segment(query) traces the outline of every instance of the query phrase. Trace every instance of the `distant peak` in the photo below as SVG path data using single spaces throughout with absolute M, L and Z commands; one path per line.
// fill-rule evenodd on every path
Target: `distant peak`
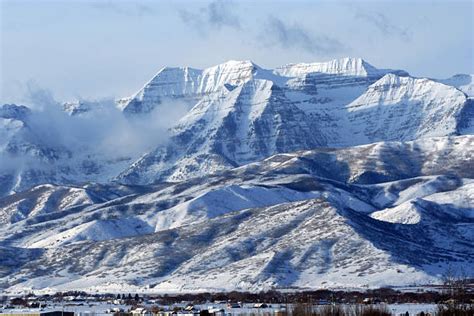
M 175 80 L 179 77 L 199 76 L 203 73 L 229 72 L 249 71 L 253 72 L 261 68 L 250 60 L 229 60 L 225 62 L 214 66 L 203 69 L 199 69 L 188 67 L 178 67 L 166 66 L 160 69 L 153 77 L 148 84 L 159 81 L 164 81 Z
M 338 65 L 340 69 L 343 69 L 361 73 L 363 72 L 367 75 L 371 74 L 373 72 L 378 72 L 378 69 L 363 59 L 359 57 L 343 57 L 345 58 L 335 59 L 327 63 Z
M 364 65 L 362 64 L 368 65 L 372 67 L 370 64 L 363 59 L 359 57 L 342 57 L 344 58 L 335 59 L 328 62 L 331 62 L 343 64 L 353 64 Z
M 229 60 L 222 63 L 202 69 L 199 69 L 186 66 L 166 66 L 162 68 L 156 73 L 155 77 L 161 74 L 168 73 L 185 73 L 190 71 L 199 72 L 206 71 L 207 69 L 222 68 L 261 68 L 250 60 Z
M 343 57 L 345 58 L 335 59 L 325 62 L 302 63 L 290 64 L 277 68 L 276 73 L 286 76 L 298 76 L 305 75 L 309 73 L 316 73 L 333 74 L 349 76 L 369 76 L 379 72 L 379 70 L 361 58 L 349 57 Z
M 5 104 L 0 106 L 0 117 L 10 119 L 23 119 L 32 111 L 27 107 L 22 105 L 10 104 Z
M 190 71 L 200 71 L 200 70 L 189 67 L 180 67 L 166 66 L 162 68 L 152 77 L 155 78 L 156 78 L 160 76 L 161 75 L 166 75 L 175 73 L 178 74 L 182 74 L 186 73 Z
M 381 80 L 391 80 L 398 79 L 399 77 L 398 75 L 391 73 L 387 73 L 386 76 L 385 74 Z
M 416 78 L 408 76 L 399 75 L 395 73 L 388 73 L 371 85 L 372 88 L 378 89 L 384 86 L 394 88 L 392 87 L 405 86 L 419 86 L 432 87 L 434 90 L 436 86 L 438 89 L 449 89 L 456 90 L 454 87 L 448 84 L 427 78 Z
M 74 115 L 83 113 L 87 112 L 91 110 L 92 102 L 88 102 L 81 100 L 75 100 L 75 101 L 63 103 L 63 107 L 64 111 L 70 115 Z
M 260 69 L 260 67 L 250 60 L 229 60 L 225 62 L 212 67 L 207 68 L 206 70 L 209 69 L 252 69 L 257 70 L 255 69 Z
M 387 73 L 395 73 L 401 76 L 408 76 L 408 73 L 402 70 L 384 69 L 380 69 L 375 67 L 362 58 L 356 57 L 345 57 L 343 58 L 335 59 L 325 62 L 301 63 L 289 64 L 275 69 L 275 73 L 289 77 L 297 77 L 306 75 L 312 73 L 319 73 L 323 74 L 360 77 L 381 77 Z
M 226 62 L 222 64 L 237 65 L 246 65 L 258 67 L 253 61 L 249 60 L 229 60 Z
M 438 82 L 428 78 L 421 78 L 402 75 L 401 75 L 397 73 L 386 73 L 383 77 L 376 81 L 372 86 L 383 85 L 400 85 L 423 84 L 438 84 Z

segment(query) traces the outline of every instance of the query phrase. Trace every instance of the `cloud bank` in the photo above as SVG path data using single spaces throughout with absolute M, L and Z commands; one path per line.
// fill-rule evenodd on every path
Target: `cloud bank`
M 29 84 L 26 98 L 31 109 L 28 115 L 17 119 L 20 127 L 9 134 L 9 138 L 0 151 L 0 168 L 4 170 L 27 167 L 40 167 L 44 169 L 53 168 L 54 164 L 59 161 L 63 163 L 69 160 L 85 161 L 104 160 L 113 160 L 125 158 L 134 159 L 155 147 L 166 143 L 171 136 L 170 129 L 187 111 L 187 105 L 171 100 L 166 100 L 152 112 L 144 115 L 127 116 L 117 108 L 114 100 L 110 99 L 94 100 L 81 100 L 71 103 L 61 104 L 55 100 L 51 92 L 45 89 L 41 89 L 33 84 Z

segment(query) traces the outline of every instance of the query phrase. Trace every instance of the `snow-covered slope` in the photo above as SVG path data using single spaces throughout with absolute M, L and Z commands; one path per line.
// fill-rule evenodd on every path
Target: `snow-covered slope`
M 360 143 L 368 143 L 383 140 L 409 140 L 427 137 L 452 135 L 457 133 L 459 121 L 467 102 L 465 95 L 460 91 L 449 86 L 426 79 L 417 79 L 409 77 L 402 77 L 392 74 L 387 74 L 368 88 L 366 92 L 347 106 L 349 120 L 353 131 L 350 142 L 360 137 Z
M 221 174 L 154 186 L 113 186 L 91 185 L 84 187 L 41 186 L 0 200 L 3 225 L 0 229 L 0 264 L 3 268 L 0 283 L 8 291 L 49 288 L 53 290 L 76 289 L 115 291 L 132 288 L 153 291 L 257 290 L 275 288 L 298 288 L 382 286 L 432 282 L 438 280 L 448 264 L 467 267 L 473 267 L 474 249 L 472 191 L 474 181 L 473 136 L 436 138 L 404 143 L 381 143 L 342 149 L 321 149 L 276 155 L 263 160 L 226 171 Z M 10 253 L 19 253 L 23 255 L 12 258 Z
M 457 222 L 428 218 L 416 225 L 392 224 L 376 220 L 348 209 L 344 210 L 324 199 L 309 200 L 235 212 L 208 221 L 143 236 L 99 242 L 85 242 L 47 250 L 39 254 L 33 249 L 24 251 L 31 260 L 19 263 L 19 267 L 8 267 L 10 290 L 33 288 L 68 289 L 68 288 L 109 291 L 135 290 L 140 289 L 150 292 L 181 292 L 219 290 L 249 290 L 258 291 L 263 289 L 379 286 L 415 284 L 435 280 L 446 267 L 446 259 L 457 267 L 464 265 L 471 273 L 473 250 L 472 241 L 467 230 L 462 231 L 457 228 Z M 472 224 L 464 223 L 465 228 L 472 229 Z M 2 249 L 4 254 L 12 250 Z
M 133 96 L 119 100 L 118 105 L 126 114 L 149 113 L 163 102 L 180 99 L 193 105 L 204 96 L 208 96 L 225 86 L 229 89 L 239 86 L 252 79 L 260 79 L 269 80 L 282 87 L 293 78 L 302 78 L 313 75 L 326 75 L 337 80 L 342 78 L 346 80 L 350 78 L 373 82 L 388 73 L 395 73 L 401 75 L 409 75 L 405 71 L 384 69 L 377 69 L 360 58 L 343 58 L 327 62 L 306 64 L 305 63 L 291 64 L 271 70 L 266 70 L 249 61 L 237 61 L 233 60 L 203 70 L 186 67 L 166 67 L 162 69 L 141 89 Z

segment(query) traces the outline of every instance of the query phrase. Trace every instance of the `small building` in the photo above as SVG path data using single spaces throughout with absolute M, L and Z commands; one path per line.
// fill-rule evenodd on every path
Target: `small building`
M 132 315 L 137 316 L 141 316 L 145 315 L 150 316 L 153 314 L 150 311 L 145 308 L 141 307 L 135 309 L 130 311 Z
M 268 308 L 268 305 L 265 303 L 255 303 L 253 307 L 256 308 Z
M 223 308 L 219 308 L 211 306 L 210 307 L 209 305 L 208 310 L 209 315 L 220 316 L 224 316 L 225 314 L 225 310 Z
M 195 310 L 194 307 L 194 305 L 190 304 L 189 304 L 183 309 L 186 311 L 191 311 Z
M 178 313 L 174 311 L 160 311 L 154 314 L 157 316 L 170 316 L 175 315 Z

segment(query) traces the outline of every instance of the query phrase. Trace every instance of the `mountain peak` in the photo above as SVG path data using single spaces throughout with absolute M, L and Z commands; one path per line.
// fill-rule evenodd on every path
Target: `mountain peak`
M 240 67 L 244 66 L 245 67 L 249 67 L 260 68 L 260 67 L 250 60 L 229 60 L 225 62 L 217 65 L 214 67 L 220 67 L 218 66 L 225 67 Z
M 403 76 L 409 75 L 406 71 L 387 69 L 378 69 L 363 59 L 356 57 L 345 57 L 343 58 L 335 59 L 325 62 L 321 62 L 288 64 L 275 69 L 276 74 L 289 77 L 300 77 L 312 73 L 317 73 L 331 75 L 337 75 L 351 77 L 364 77 L 377 78 L 382 76 L 387 73 L 396 73 Z
M 453 86 L 465 93 L 468 97 L 473 98 L 474 98 L 474 74 L 457 74 L 449 78 L 443 80 L 439 80 L 437 81 L 448 85 Z
M 278 68 L 274 71 L 279 74 L 290 77 L 294 77 L 303 76 L 310 73 L 318 73 L 349 76 L 367 76 L 371 73 L 377 71 L 377 69 L 365 61 L 361 58 L 345 57 L 346 58 L 336 59 L 326 62 L 321 62 L 288 64 Z
M 194 98 L 201 95 L 214 92 L 228 84 L 233 85 L 239 85 L 253 78 L 253 75 L 261 68 L 249 60 L 240 61 L 234 60 L 230 60 L 221 64 L 211 67 L 202 70 L 188 67 L 164 67 L 140 90 L 130 98 L 119 100 L 119 106 L 124 112 L 131 113 L 145 113 L 150 112 L 157 104 L 161 104 L 162 98 L 172 97 L 170 98 L 181 97 Z
M 21 120 L 25 119 L 27 115 L 29 115 L 31 111 L 28 107 L 20 105 L 12 104 L 5 104 L 0 106 L 0 117 L 8 119 L 16 119 Z
M 233 69 L 236 71 L 241 71 L 244 69 L 250 69 L 255 70 L 261 68 L 250 60 L 229 60 L 227 61 L 204 69 L 200 69 L 184 66 L 186 67 L 180 67 L 166 66 L 160 69 L 148 83 L 149 84 L 153 82 L 160 81 L 168 80 L 172 77 L 180 76 L 201 75 L 205 73 L 214 72 L 225 72 Z
M 371 87 L 390 86 L 394 87 L 404 85 L 408 86 L 419 85 L 422 87 L 430 87 L 435 86 L 439 88 L 443 86 L 439 82 L 426 78 L 417 78 L 408 76 L 404 76 L 394 73 L 388 73 L 371 85 Z M 447 84 L 445 88 L 449 90 L 455 90 L 453 86 L 448 85 Z

